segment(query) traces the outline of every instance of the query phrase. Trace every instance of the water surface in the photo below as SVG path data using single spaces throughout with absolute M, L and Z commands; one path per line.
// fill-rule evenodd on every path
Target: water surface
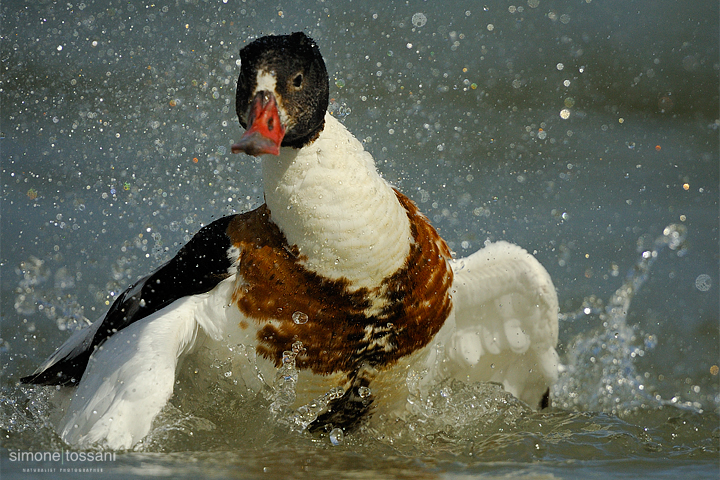
M 318 42 L 331 75 L 331 110 L 367 146 L 385 177 L 415 200 L 460 257 L 474 252 L 488 240 L 509 240 L 533 252 L 553 276 L 561 304 L 560 346 L 563 374 L 553 390 L 554 409 L 535 413 L 491 385 L 449 384 L 414 402 L 408 421 L 333 439 L 293 432 L 269 411 L 269 396 L 227 396 L 220 374 L 214 391 L 179 394 L 139 452 L 118 453 L 113 461 L 95 464 L 105 478 L 152 476 L 179 478 L 286 478 L 292 475 L 314 478 L 468 478 L 717 478 L 719 441 L 718 238 L 718 4 L 710 1 L 644 3 L 589 0 L 574 3 L 533 0 L 525 2 L 240 2 L 180 1 L 167 6 L 127 2 L 2 2 L 1 222 L 0 267 L 2 430 L 2 478 L 27 478 L 29 469 L 86 468 L 87 462 L 11 462 L 13 452 L 67 452 L 49 426 L 50 407 L 47 390 L 17 386 L 17 378 L 31 371 L 77 327 L 100 316 L 127 285 L 171 257 L 200 227 L 221 216 L 250 209 L 262 203 L 259 163 L 250 157 L 229 155 L 229 146 L 242 135 L 233 110 L 239 48 L 258 35 L 304 30 Z M 86 473 L 70 470 L 63 477 L 88 478 Z M 35 472 L 47 479 L 57 473 Z

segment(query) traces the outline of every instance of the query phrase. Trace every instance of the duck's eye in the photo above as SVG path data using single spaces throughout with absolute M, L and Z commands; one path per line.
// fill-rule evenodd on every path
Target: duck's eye
M 293 86 L 296 88 L 300 88 L 302 84 L 303 79 L 303 75 L 301 74 L 297 74 L 293 79 Z

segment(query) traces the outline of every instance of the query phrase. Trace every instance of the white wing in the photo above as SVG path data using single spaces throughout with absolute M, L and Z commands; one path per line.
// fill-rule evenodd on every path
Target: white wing
M 115 333 L 93 353 L 58 430 L 62 439 L 69 444 L 81 447 L 101 445 L 111 449 L 129 449 L 149 433 L 154 419 L 171 397 L 175 381 L 175 373 L 179 358 L 191 349 L 200 327 L 209 337 L 219 339 L 229 320 L 236 321 L 237 309 L 226 308 L 230 302 L 230 293 L 234 280 L 233 275 L 207 293 L 185 297 Z
M 454 273 L 453 295 L 455 327 L 445 348 L 450 375 L 468 381 L 491 381 L 502 383 L 506 390 L 534 407 L 538 406 L 548 387 L 558 378 L 558 358 L 555 349 L 558 337 L 558 300 L 553 284 L 547 272 L 537 260 L 520 247 L 504 242 L 496 242 L 465 258 L 453 261 L 452 266 Z

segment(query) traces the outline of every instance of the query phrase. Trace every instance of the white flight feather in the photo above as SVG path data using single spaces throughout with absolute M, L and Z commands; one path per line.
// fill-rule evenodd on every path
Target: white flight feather
M 453 297 L 455 324 L 449 334 L 439 334 L 440 338 L 446 336 L 446 365 L 452 376 L 468 381 L 495 381 L 503 384 L 506 390 L 535 407 L 547 388 L 556 381 L 558 373 L 558 359 L 555 350 L 558 337 L 558 300 L 553 284 L 547 272 L 537 260 L 520 247 L 506 242 L 495 242 L 464 259 L 455 260 L 451 263 L 454 272 Z
M 241 316 L 236 307 L 230 305 L 230 295 L 236 278 L 230 276 L 208 293 L 185 297 L 115 333 L 93 353 L 87 367 L 58 428 L 58 433 L 67 444 L 85 447 L 97 444 L 113 449 L 127 449 L 139 442 L 150 430 L 153 420 L 172 396 L 178 359 L 192 348 L 200 326 L 207 336 L 219 341 Z

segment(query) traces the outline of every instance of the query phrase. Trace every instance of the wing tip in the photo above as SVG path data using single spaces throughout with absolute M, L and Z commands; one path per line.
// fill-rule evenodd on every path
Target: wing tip
M 20 378 L 20 382 L 24 384 L 51 386 L 68 386 L 77 385 L 88 364 L 91 352 L 86 350 L 75 356 L 66 356 L 57 360 L 54 360 L 55 355 L 51 356 L 48 360 L 31 374 Z
M 29 375 L 19 378 L 20 383 L 28 385 L 55 386 L 61 386 L 76 385 L 78 382 L 77 378 L 73 375 L 68 375 L 60 371 L 56 371 L 56 369 L 48 370 L 36 371 Z

